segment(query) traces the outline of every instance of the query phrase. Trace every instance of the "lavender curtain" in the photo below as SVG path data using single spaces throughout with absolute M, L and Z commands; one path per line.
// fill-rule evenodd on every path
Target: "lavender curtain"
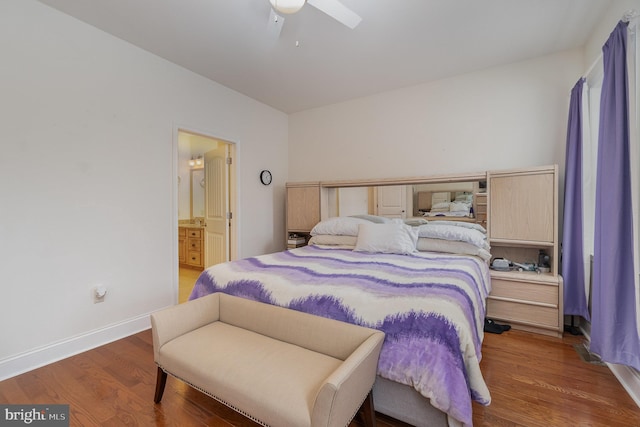
M 583 146 L 582 137 L 582 95 L 584 78 L 581 78 L 572 89 L 567 130 L 565 170 L 563 243 L 563 252 L 562 273 L 564 280 L 564 315 L 580 315 L 589 321 L 589 315 L 585 290 L 585 281 L 583 239 L 583 204 L 582 181 L 582 150 Z
M 591 351 L 601 356 L 604 361 L 631 366 L 640 369 L 640 341 L 637 330 L 635 304 L 634 258 L 631 180 L 629 149 L 630 139 L 628 97 L 628 82 L 626 60 L 626 46 L 627 24 L 620 21 L 603 47 L 604 77 L 601 97 L 596 189 L 595 236 L 593 275 L 592 320 Z

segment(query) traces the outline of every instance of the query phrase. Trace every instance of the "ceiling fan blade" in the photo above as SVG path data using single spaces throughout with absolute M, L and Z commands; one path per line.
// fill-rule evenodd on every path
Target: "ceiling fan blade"
M 351 29 L 353 29 L 361 22 L 362 18 L 354 12 L 346 7 L 338 0 L 307 0 L 307 3 L 318 9 Z

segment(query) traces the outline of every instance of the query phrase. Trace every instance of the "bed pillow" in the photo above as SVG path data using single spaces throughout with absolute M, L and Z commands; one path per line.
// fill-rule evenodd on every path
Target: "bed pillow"
M 359 215 L 351 215 L 350 217 L 363 219 L 366 220 L 370 221 L 374 223 L 386 223 L 390 222 L 390 219 L 385 217 L 373 215 L 365 214 L 361 214 Z
M 417 228 L 398 223 L 376 224 L 359 224 L 358 237 L 354 251 L 376 253 L 410 254 L 417 251 L 416 244 L 418 235 Z
M 460 241 L 472 244 L 479 248 L 489 250 L 490 248 L 487 242 L 485 234 L 475 229 L 449 225 L 435 225 L 431 222 L 418 228 L 419 237 L 431 238 L 455 241 Z
M 450 202 L 437 202 L 432 205 L 431 210 L 443 210 L 448 211 L 450 208 Z
M 309 245 L 322 245 L 338 247 L 343 248 L 354 249 L 356 245 L 357 238 L 356 236 L 342 235 L 316 235 L 311 237 L 309 241 Z
M 471 205 L 467 203 L 456 202 L 452 202 L 450 205 L 450 212 L 464 212 L 469 213 Z
M 473 200 L 473 195 L 471 194 L 461 194 L 456 196 L 454 201 L 457 202 L 464 202 L 471 203 Z
M 358 226 L 361 224 L 372 224 L 372 222 L 365 219 L 353 217 L 331 217 L 316 224 L 310 232 L 311 236 L 320 235 L 339 235 L 358 236 Z
M 416 246 L 419 251 L 440 252 L 456 254 L 464 254 L 477 256 L 486 261 L 491 260 L 491 255 L 489 251 L 466 242 L 419 237 Z
M 430 221 L 427 220 L 422 218 L 408 218 L 403 220 L 404 224 L 411 226 L 415 226 L 414 227 L 426 224 Z
M 486 234 L 486 229 L 481 225 L 477 223 L 466 222 L 462 221 L 455 221 L 439 220 L 435 221 L 429 222 L 429 224 L 434 225 L 446 225 L 462 227 L 467 228 L 474 229 Z

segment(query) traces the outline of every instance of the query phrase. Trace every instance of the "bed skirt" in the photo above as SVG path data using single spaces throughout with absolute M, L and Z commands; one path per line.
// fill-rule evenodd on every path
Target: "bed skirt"
M 374 407 L 376 411 L 396 419 L 407 423 L 417 427 L 435 427 L 460 426 L 461 424 L 455 420 L 451 420 L 451 424 L 449 424 L 447 414 L 433 407 L 426 398 L 409 386 L 385 379 L 377 375 L 373 390 Z

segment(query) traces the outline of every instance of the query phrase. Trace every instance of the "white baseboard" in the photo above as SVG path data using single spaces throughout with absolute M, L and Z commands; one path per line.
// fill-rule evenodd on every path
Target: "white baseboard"
M 605 363 L 608 367 L 634 401 L 640 408 L 640 372 L 628 366 L 608 363 Z M 580 329 L 589 342 L 590 340 L 590 324 L 587 322 L 582 322 Z
M 0 360 L 0 381 L 4 380 L 29 371 L 63 359 L 114 341 L 150 328 L 150 320 L 149 313 L 146 314 L 76 336 L 39 348 Z
M 622 385 L 627 392 L 640 408 L 640 372 L 632 368 L 627 366 L 607 363 L 607 365 Z

